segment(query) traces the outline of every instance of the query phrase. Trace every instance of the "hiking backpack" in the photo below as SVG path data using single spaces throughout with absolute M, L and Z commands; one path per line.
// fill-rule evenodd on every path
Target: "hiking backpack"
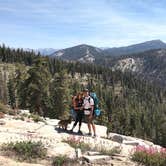
M 96 94 L 97 93 L 91 92 L 90 95 L 91 97 L 94 101 L 94 110 L 95 116 L 99 116 L 101 114 L 101 110 L 99 108 L 99 100 Z M 89 100 L 89 102 L 90 102 L 90 101 Z

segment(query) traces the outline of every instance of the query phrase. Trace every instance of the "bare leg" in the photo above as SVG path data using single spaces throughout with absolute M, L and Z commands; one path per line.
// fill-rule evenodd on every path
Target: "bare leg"
M 89 133 L 91 133 L 91 121 L 89 117 L 88 118 L 88 125 Z
M 95 136 L 96 134 L 96 130 L 95 126 L 93 122 L 91 122 L 92 127 L 94 134 Z
M 72 128 L 71 131 L 73 131 L 77 124 L 79 120 L 78 118 L 78 114 L 77 112 L 75 123 L 74 123 Z
M 88 124 L 89 133 L 91 133 L 91 126 L 89 121 Z

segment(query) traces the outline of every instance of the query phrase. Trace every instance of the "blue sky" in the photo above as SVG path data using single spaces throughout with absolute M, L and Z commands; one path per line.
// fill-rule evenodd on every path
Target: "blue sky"
M 156 39 L 160 39 L 166 42 L 166 12 L 165 8 L 166 4 L 166 0 L 99 0 L 0 0 L 0 42 L 12 47 L 35 48 L 64 48 L 84 43 L 101 47 L 106 47 L 123 46 L 141 42 Z

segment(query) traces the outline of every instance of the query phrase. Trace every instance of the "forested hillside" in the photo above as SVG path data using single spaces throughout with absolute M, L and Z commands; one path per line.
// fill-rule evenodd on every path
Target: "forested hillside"
M 22 50 L 15 50 L 7 48 L 4 45 L 0 47 L 0 62 L 2 67 L 0 69 L 0 80 L 3 80 L 0 87 L 1 96 L 0 97 L 1 102 L 5 104 L 7 103 L 14 107 L 28 109 L 32 112 L 37 113 L 44 116 L 48 116 L 52 118 L 63 118 L 69 115 L 72 95 L 86 87 L 96 92 L 100 100 L 100 107 L 102 111 L 102 115 L 97 119 L 97 123 L 106 125 L 110 131 L 151 140 L 156 143 L 166 146 L 166 93 L 164 89 L 154 85 L 145 80 L 143 81 L 136 77 L 130 72 L 113 71 L 106 67 L 102 67 L 91 64 L 82 64 L 78 62 L 73 63 L 69 63 L 52 58 L 36 56 L 33 52 L 25 52 Z M 9 70 L 8 65 L 12 66 L 13 70 Z M 6 78 L 4 73 L 10 73 Z
M 166 87 L 166 52 L 166 44 L 163 42 L 159 40 L 152 40 L 154 41 L 150 41 L 134 45 L 129 46 L 127 47 L 102 49 L 95 47 L 87 45 L 80 45 L 60 50 L 59 50 L 49 56 L 59 59 L 72 62 L 91 63 L 103 66 L 106 66 L 116 70 L 127 71 L 133 72 L 139 76 L 143 79 L 147 79 L 152 82 L 158 84 L 160 84 L 160 86 Z
M 117 57 L 113 57 L 107 56 L 108 57 L 98 59 L 95 63 L 102 65 L 107 66 L 116 70 L 127 71 L 128 71 L 132 72 L 138 76 L 142 79 L 144 79 L 154 83 L 157 85 L 161 86 L 166 87 L 166 49 L 156 49 L 158 50 L 154 50 L 146 51 L 141 53 L 133 54 L 129 54 Z

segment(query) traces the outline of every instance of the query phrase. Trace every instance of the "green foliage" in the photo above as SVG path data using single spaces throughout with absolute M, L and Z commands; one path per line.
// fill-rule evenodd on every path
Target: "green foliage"
M 77 138 L 73 136 L 74 137 L 70 137 L 66 140 L 63 140 L 63 142 L 68 143 L 71 147 L 76 148 L 74 149 L 80 148 L 82 152 L 84 152 L 92 149 L 91 145 L 83 142 L 84 141 L 81 141 L 79 137 L 77 140 Z
M 54 117 L 62 119 L 64 118 L 64 119 L 68 117 L 69 115 L 69 102 L 71 99 L 69 94 L 70 94 L 69 90 L 68 77 L 66 71 L 62 70 L 64 71 L 58 72 L 60 73 L 55 74 L 54 79 L 52 85 L 52 89 L 51 93 L 52 97 L 52 103 L 56 112 L 53 112 L 54 116 Z
M 13 152 L 16 157 L 20 160 L 22 161 L 25 160 L 31 161 L 32 159 L 43 158 L 46 156 L 46 150 L 41 142 L 35 142 L 27 141 L 29 142 L 22 141 L 24 142 L 18 142 L 14 143 L 4 144 L 1 146 L 1 150 L 5 152 Z
M 9 112 L 9 108 L 5 105 L 1 103 L 0 104 L 0 112 L 7 114 Z
M 129 72 L 123 73 L 119 71 L 113 71 L 107 67 L 103 67 L 92 64 L 82 64 L 78 62 L 72 63 L 54 59 L 55 58 L 43 58 L 39 55 L 35 56 L 33 52 L 29 53 L 19 49 L 17 50 L 11 50 L 3 45 L 0 48 L 0 58 L 3 63 L 17 63 L 17 67 L 13 74 L 15 77 L 10 79 L 8 88 L 6 84 L 7 80 L 7 71 L 10 70 L 3 65 L 4 70 L 0 71 L 0 101 L 5 104 L 9 103 L 12 105 L 16 104 L 20 108 L 30 109 L 31 112 L 52 118 L 63 118 L 68 117 L 71 100 L 71 96 L 77 92 L 82 90 L 84 86 L 89 87 L 90 90 L 95 91 L 100 101 L 101 116 L 96 119 L 96 123 L 104 125 L 108 125 L 108 132 L 115 132 L 121 134 L 139 137 L 149 140 L 161 145 L 166 146 L 166 89 L 158 87 L 158 85 L 152 84 L 146 80 L 141 79 Z M 146 63 L 155 64 L 152 57 L 147 56 Z M 165 67 L 162 62 L 162 68 Z
M 116 147 L 116 148 L 109 149 L 103 146 L 92 146 L 91 144 L 85 143 L 80 139 L 82 138 L 77 138 L 73 136 L 74 137 L 70 137 L 66 140 L 63 141 L 67 143 L 70 145 L 70 146 L 76 149 L 79 149 L 77 148 L 81 149 L 81 150 L 83 153 L 90 150 L 96 151 L 101 153 L 100 154 L 106 155 L 110 155 L 111 156 L 117 154 L 119 154 L 121 152 L 120 148 Z
M 66 161 L 68 160 L 68 157 L 64 155 L 59 155 L 61 156 L 57 156 L 52 159 L 52 166 L 63 166 Z
M 9 104 L 12 108 L 16 108 L 16 101 L 15 90 L 15 86 L 13 81 L 11 80 L 13 79 L 9 79 L 8 86 L 9 102 Z
M 132 156 L 132 160 L 137 162 L 141 164 L 144 164 L 146 166 L 165 166 L 166 164 L 166 152 L 164 148 L 163 150 L 159 152 L 160 151 L 156 151 L 153 149 L 154 150 L 148 149 L 150 150 L 143 148 L 145 149 L 139 150 L 137 149 Z
M 31 118 L 32 118 L 34 122 L 40 122 L 38 121 L 45 122 L 42 117 L 41 117 L 37 114 L 32 114 L 28 117 Z
M 112 156 L 116 154 L 120 154 L 121 151 L 120 148 L 116 147 L 116 148 L 109 149 L 101 146 L 102 147 L 97 147 L 96 146 L 95 151 L 97 151 L 101 153 L 99 154 L 106 155 Z
M 31 110 L 31 112 L 37 113 L 40 115 L 46 116 L 45 115 L 46 113 L 45 102 L 44 102 L 47 95 L 48 97 L 48 93 L 50 81 L 50 75 L 48 71 L 47 61 L 43 58 L 39 58 L 34 61 L 34 65 L 28 71 L 29 77 L 24 81 L 23 85 L 26 95 L 24 99 L 26 102 L 27 107 Z
M 0 103 L 0 112 L 11 115 L 15 115 L 16 114 L 15 111 L 2 103 Z

